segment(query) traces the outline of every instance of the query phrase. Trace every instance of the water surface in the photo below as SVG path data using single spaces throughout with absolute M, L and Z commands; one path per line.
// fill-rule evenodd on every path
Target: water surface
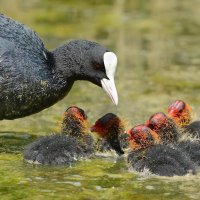
M 23 162 L 22 153 L 24 146 L 34 140 L 36 136 L 45 135 L 55 131 L 59 131 L 59 125 L 62 118 L 62 114 L 67 107 L 74 105 L 82 107 L 88 113 L 90 124 L 107 112 L 113 112 L 117 114 L 127 122 L 127 128 L 147 120 L 149 116 L 155 112 L 161 111 L 166 112 L 167 106 L 172 100 L 181 99 L 188 101 L 192 106 L 195 112 L 195 120 L 200 117 L 200 53 L 199 49 L 200 39 L 200 0 L 187 1 L 171 0 L 166 1 L 154 0 L 106 0 L 102 1 L 94 0 L 83 1 L 79 0 L 58 1 L 48 0 L 0 0 L 1 12 L 27 25 L 36 31 L 44 41 L 46 47 L 51 50 L 66 41 L 73 39 L 82 38 L 96 41 L 106 46 L 118 55 L 119 62 L 116 74 L 116 84 L 119 95 L 119 106 L 115 107 L 101 89 L 90 83 L 81 81 L 77 82 L 68 96 L 52 107 L 34 115 L 21 119 L 0 122 L 0 191 L 1 199 L 60 199 L 168 199 L 200 199 L 200 175 L 192 176 L 167 178 L 138 174 L 128 170 L 125 158 L 99 158 L 85 162 L 80 162 L 71 168 L 63 167 L 32 166 Z

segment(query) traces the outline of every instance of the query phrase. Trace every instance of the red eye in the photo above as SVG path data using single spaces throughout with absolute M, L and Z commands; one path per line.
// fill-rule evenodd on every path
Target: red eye
M 99 63 L 94 63 L 94 67 L 97 69 L 99 69 L 103 66 Z

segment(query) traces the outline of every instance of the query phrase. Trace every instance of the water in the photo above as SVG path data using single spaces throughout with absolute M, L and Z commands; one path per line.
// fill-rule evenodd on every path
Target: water
M 67 107 L 74 105 L 82 107 L 88 115 L 90 124 L 107 112 L 114 112 L 127 122 L 127 128 L 142 123 L 147 120 L 149 116 L 155 112 L 161 111 L 165 112 L 168 105 L 172 100 L 179 99 L 185 100 L 191 104 L 195 112 L 195 119 L 200 118 L 200 69 L 200 53 L 199 49 L 200 39 L 200 4 L 199 0 L 188 1 L 170 0 L 166 1 L 154 0 L 136 0 L 132 1 L 124 0 L 106 0 L 102 1 L 92 0 L 85 1 L 77 0 L 59 1 L 47 0 L 0 0 L 1 12 L 28 25 L 40 35 L 48 49 L 53 49 L 67 40 L 81 38 L 94 40 L 108 47 L 118 55 L 119 62 L 116 74 L 116 84 L 119 95 L 119 105 L 117 109 L 101 89 L 90 83 L 81 81 L 76 83 L 68 96 L 52 107 L 32 116 L 17 120 L 0 122 L 0 191 L 1 199 L 92 199 L 200 199 L 200 175 L 168 178 L 135 173 L 128 170 L 125 158 L 99 158 L 77 163 L 77 165 L 70 168 L 62 167 L 32 166 L 23 162 L 22 151 L 25 145 L 31 142 L 38 136 L 47 134 L 59 130 L 62 114 Z

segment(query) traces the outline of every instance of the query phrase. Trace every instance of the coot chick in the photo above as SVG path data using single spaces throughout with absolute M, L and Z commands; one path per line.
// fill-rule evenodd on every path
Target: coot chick
M 183 129 L 185 133 L 189 133 L 190 137 L 188 139 L 181 141 L 178 143 L 178 147 L 182 149 L 184 151 L 190 156 L 191 160 L 195 162 L 199 167 L 200 165 L 200 142 L 199 138 L 200 134 L 200 121 L 195 121 L 191 123 L 190 122 L 192 118 L 192 111 L 189 105 L 185 102 L 181 100 L 176 100 L 171 103 L 168 108 L 168 114 L 171 118 L 175 120 L 178 125 Z M 194 137 L 196 138 L 191 138 Z
M 151 130 L 151 129 L 144 125 L 140 125 L 133 128 L 129 131 L 130 136 L 129 138 L 130 142 L 130 146 L 132 150 L 128 155 L 127 159 L 129 164 L 131 168 L 139 172 L 143 172 L 148 171 L 151 173 L 162 176 L 172 176 L 176 175 L 181 176 L 187 174 L 190 170 L 194 175 L 195 171 L 195 166 L 188 156 L 180 150 L 166 145 L 158 144 L 159 140 L 159 136 L 156 136 L 156 133 Z
M 171 117 L 179 126 L 184 127 L 186 126 L 191 122 L 192 118 L 192 112 L 191 107 L 188 105 L 189 104 L 181 100 L 176 100 L 172 102 L 171 102 L 169 106 L 168 107 L 168 113 L 169 117 Z
M 178 141 L 179 136 L 179 132 L 175 122 L 170 118 L 163 113 L 162 112 L 158 112 L 158 113 L 153 114 L 146 123 L 147 128 L 148 127 L 159 135 L 161 139 L 162 144 L 175 143 Z
M 86 120 L 87 118 L 84 111 L 82 109 L 73 106 L 67 109 L 64 115 L 64 118 L 62 126 L 62 134 L 55 134 L 43 137 L 32 143 L 25 148 L 24 155 L 24 160 L 30 163 L 36 164 L 51 165 L 60 165 L 65 164 L 70 165 L 82 158 L 87 158 L 93 155 L 94 151 L 93 141 L 92 136 L 86 134 L 87 130 L 86 124 L 87 124 Z
M 50 52 L 45 47 L 41 40 L 34 31 L 22 24 L 9 18 L 1 13 L 0 15 L 0 94 L 0 120 L 7 119 L 14 119 L 30 115 L 51 106 L 66 96 L 76 80 L 86 80 L 91 82 L 104 89 L 113 102 L 117 105 L 118 103 L 118 96 L 114 81 L 114 76 L 117 63 L 117 59 L 116 55 L 108 50 L 104 47 L 94 42 L 83 40 L 74 40 L 61 46 Z
M 106 152 L 111 150 L 115 150 L 118 155 L 124 154 L 124 152 L 121 147 L 121 145 L 123 146 L 127 146 L 123 143 L 125 142 L 125 137 L 122 139 L 120 144 L 120 134 L 123 134 L 124 132 L 124 126 L 122 122 L 118 116 L 112 113 L 107 113 L 96 121 L 94 125 L 91 128 L 91 132 L 96 132 L 99 137 L 100 137 L 97 142 L 96 145 L 96 147 L 97 151 L 102 152 Z
M 181 100 L 175 100 L 177 101 L 173 101 L 168 107 L 168 114 L 177 124 L 179 126 L 182 128 L 183 128 L 184 132 L 189 133 L 189 134 L 198 138 L 200 138 L 200 121 L 195 121 L 191 123 L 192 119 L 192 110 L 188 103 L 185 102 Z
M 136 150 L 143 149 L 147 147 L 151 146 L 157 143 L 160 143 L 160 137 L 157 133 L 153 131 L 144 124 L 140 124 L 142 125 L 138 125 L 129 130 L 128 130 L 125 132 L 129 135 L 128 136 L 127 140 L 128 138 L 130 148 L 135 151 Z

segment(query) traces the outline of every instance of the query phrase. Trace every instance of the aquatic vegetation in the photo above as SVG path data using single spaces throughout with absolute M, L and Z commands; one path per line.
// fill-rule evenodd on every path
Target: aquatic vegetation
M 199 90 L 200 86 L 199 78 L 200 54 L 199 48 L 200 40 L 199 12 L 200 4 L 192 1 L 182 0 L 165 1 L 155 0 L 123 0 L 119 1 L 109 0 L 100 1 L 96 0 L 60 0 L 56 1 L 50 0 L 0 0 L 1 12 L 30 26 L 41 36 L 48 49 L 54 49 L 58 44 L 70 39 L 83 38 L 97 41 L 113 50 L 119 57 L 119 65 L 116 75 L 116 84 L 119 95 L 119 104 L 117 108 L 112 105 L 105 94 L 100 94 L 100 89 L 89 83 L 75 83 L 70 95 L 52 107 L 32 116 L 12 121 L 0 121 L 0 132 L 26 132 L 32 135 L 39 136 L 59 130 L 59 125 L 62 120 L 60 116 L 66 108 L 78 101 L 77 106 L 84 108 L 88 114 L 89 120 L 93 125 L 97 118 L 108 112 L 112 112 L 124 117 L 133 125 L 141 124 L 153 113 L 161 111 L 165 112 L 165 105 L 175 99 L 184 99 L 192 104 L 199 119 L 200 108 L 199 104 L 200 94 Z M 166 178 L 146 177 L 128 172 L 123 158 L 118 160 L 109 158 L 93 160 L 89 162 L 79 164 L 72 169 L 63 167 L 54 168 L 44 167 L 33 167 L 22 163 L 22 157 L 19 153 L 25 144 L 30 143 L 29 139 L 9 139 L 4 137 L 0 139 L 0 151 L 0 191 L 1 199 L 39 199 L 43 197 L 49 199 L 132 199 L 167 199 L 180 199 L 185 200 L 193 198 L 199 199 L 199 175 L 168 179 Z

